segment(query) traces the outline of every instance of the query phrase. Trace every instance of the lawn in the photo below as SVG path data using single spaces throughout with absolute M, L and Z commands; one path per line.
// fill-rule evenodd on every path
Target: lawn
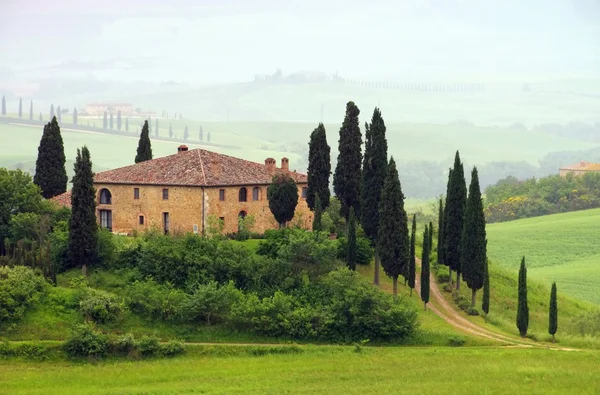
M 600 283 L 600 245 L 597 241 L 600 236 L 600 209 L 594 209 L 492 224 L 487 225 L 488 255 L 493 262 L 516 273 L 522 256 L 525 256 L 529 277 L 541 281 L 549 286 L 555 280 L 559 291 L 600 305 L 600 291 L 598 287 Z
M 69 394 L 142 393 L 165 394 L 198 392 L 222 394 L 241 393 L 279 394 L 284 393 L 340 393 L 355 394 L 374 393 L 469 393 L 560 394 L 566 393 L 593 394 L 600 392 L 600 382 L 597 378 L 599 352 L 568 352 L 539 349 L 493 348 L 362 348 L 358 353 L 354 347 L 305 346 L 295 353 L 260 356 L 240 355 L 226 356 L 202 355 L 192 350 L 186 355 L 171 359 L 136 361 L 114 360 L 94 363 L 0 361 L 1 393 L 12 394 Z

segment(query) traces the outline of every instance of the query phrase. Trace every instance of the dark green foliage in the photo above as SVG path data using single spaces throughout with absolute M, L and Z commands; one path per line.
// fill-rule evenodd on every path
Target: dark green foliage
M 109 119 L 109 127 L 111 130 L 114 129 L 113 117 L 113 113 L 111 111 Z
M 126 117 L 125 122 L 125 130 L 128 131 L 129 131 L 129 124 L 128 117 Z
M 558 319 L 557 296 L 557 289 L 556 284 L 557 283 L 553 282 L 551 290 L 549 313 L 549 327 L 548 331 L 550 335 L 551 335 L 554 343 L 555 336 L 558 328 Z
M 297 186 L 293 178 L 288 175 L 282 173 L 274 176 L 267 190 L 267 196 L 269 203 L 269 207 L 276 220 L 280 225 L 282 227 L 293 218 L 298 201 L 298 193 Z
M 5 266 L 0 266 L 0 331 L 6 329 L 8 325 L 22 319 L 27 309 L 36 303 L 44 292 L 46 283 L 43 278 L 35 273 L 31 268 L 20 266 L 11 267 Z
M 373 257 L 373 248 L 369 239 L 363 236 L 360 236 L 357 231 L 356 246 L 356 264 L 361 265 L 369 265 Z M 338 253 L 338 258 L 342 261 L 347 261 L 348 245 L 348 239 L 345 237 L 341 237 L 337 239 L 339 244 Z
M 210 142 L 211 140 L 211 132 L 209 131 L 207 135 L 207 142 Z
M 188 127 L 186 124 L 184 131 L 183 138 L 184 141 L 187 141 L 189 136 Z
M 431 249 L 431 245 L 430 234 L 428 230 L 428 226 L 426 224 L 423 236 L 423 243 L 421 265 L 421 299 L 424 303 L 425 309 L 428 302 L 429 302 L 430 290 L 430 260 L 429 258 Z
M 457 272 L 457 287 L 459 288 L 460 281 L 458 281 L 460 277 L 461 241 L 464 223 L 464 216 L 466 205 L 467 193 L 463 167 L 458 151 L 457 150 L 454 165 L 449 182 L 446 207 L 447 213 L 445 220 L 445 229 L 444 240 L 445 244 L 444 259 L 444 263 L 450 267 L 450 269 Z
M 108 115 L 106 111 L 104 111 L 103 122 L 103 129 L 107 129 L 108 125 Z
M 323 211 L 320 198 L 318 194 L 315 197 L 314 218 L 312 228 L 313 231 L 322 231 L 322 223 L 321 223 Z
M 154 320 L 171 321 L 183 321 L 184 312 L 187 301 L 187 295 L 179 289 L 175 288 L 169 283 L 160 284 L 151 279 L 144 281 L 136 281 L 125 288 L 125 303 L 131 311 L 148 319 Z
M 199 285 L 187 298 L 184 307 L 184 315 L 186 320 L 195 323 L 204 323 L 208 325 L 226 321 L 229 317 L 232 306 L 240 301 L 243 297 L 243 293 L 235 287 L 232 280 L 225 285 L 221 286 L 215 280 L 208 283 Z
M 36 172 L 34 178 L 34 183 L 40 187 L 43 197 L 48 199 L 66 192 L 68 179 L 66 172 L 65 164 L 66 160 L 64 150 L 63 141 L 58 123 L 55 116 L 51 122 L 45 126 L 38 150 L 38 156 L 36 162 Z
M 102 357 L 107 355 L 109 346 L 108 337 L 100 332 L 95 330 L 90 324 L 79 324 L 74 330 L 72 335 L 64 344 L 64 351 L 71 357 Z
M 20 118 L 22 118 L 22 98 L 19 99 L 18 116 Z
M 6 97 L 2 96 L 2 106 L 1 111 L 2 109 L 2 115 L 5 116 L 6 114 L 6 103 L 5 98 Z
M 124 303 L 114 294 L 101 290 L 87 287 L 83 282 L 78 288 L 79 310 L 87 320 L 93 321 L 97 323 L 105 323 L 117 321 L 122 317 L 126 310 Z
M 430 221 L 428 231 L 429 229 L 429 247 L 430 261 L 431 259 L 431 258 L 433 250 L 433 223 L 434 222 Z
M 204 138 L 203 133 L 203 129 L 201 125 L 199 128 L 199 141 L 203 141 Z
M 377 237 L 377 232 L 379 224 L 379 205 L 381 198 L 381 192 L 384 183 L 388 163 L 387 158 L 387 150 L 386 127 L 379 108 L 375 108 L 370 125 L 365 124 L 365 149 L 363 161 L 361 208 L 361 223 L 367 237 L 374 241 Z
M 86 275 L 87 265 L 95 263 L 97 258 L 98 246 L 98 228 L 96 220 L 96 193 L 93 183 L 93 175 L 91 157 L 88 149 L 85 145 L 81 150 L 77 149 L 77 155 L 74 167 L 75 174 L 72 181 L 73 185 L 71 200 L 72 213 L 69 222 L 69 252 L 72 265 L 76 267 L 82 267 L 83 274 Z
M 30 104 L 29 119 L 29 120 L 33 120 L 33 103 L 31 100 Z M 40 114 L 41 116 L 41 113 Z
M 153 157 L 150 138 L 149 137 L 149 133 L 148 122 L 149 121 L 145 120 L 139 140 L 138 144 L 137 153 L 135 159 L 135 163 L 143 162 L 144 161 L 151 160 Z
M 461 242 L 461 267 L 464 280 L 472 291 L 472 300 L 471 307 L 474 308 L 475 304 L 476 291 L 483 287 L 486 256 L 486 251 L 487 239 L 486 241 L 485 219 L 483 211 L 483 204 L 479 184 L 478 169 L 474 167 L 472 172 L 468 198 L 465 213 L 463 230 Z
M 78 113 L 76 108 L 74 108 L 73 111 L 73 124 L 77 125 L 78 121 Z
M 489 263 L 487 258 L 485 262 L 484 272 L 483 295 L 482 305 L 482 309 L 485 315 L 486 318 L 488 313 L 489 315 L 490 297 L 490 289 L 489 278 L 488 265 Z
M 522 259 L 518 277 L 518 295 L 517 318 L 517 327 L 521 336 L 525 337 L 527 334 L 529 319 L 529 313 L 527 299 L 527 272 L 525 264 L 525 258 L 523 257 Z
M 385 272 L 388 276 L 392 277 L 394 285 L 394 295 L 397 295 L 397 282 L 398 276 L 406 272 L 409 264 L 410 244 L 408 232 L 407 215 L 404 206 L 404 196 L 401 187 L 395 162 L 392 156 L 390 160 L 382 193 L 379 212 L 380 212 L 380 222 L 378 230 L 378 235 L 377 244 L 382 266 Z
M 121 111 L 118 111 L 117 114 L 117 129 L 120 130 L 121 130 L 121 124 L 122 126 L 121 117 Z
M 413 217 L 411 233 L 410 244 L 410 252 L 408 270 L 407 274 L 405 277 L 408 282 L 408 285 L 410 289 L 410 293 L 412 296 L 412 291 L 415 287 L 416 265 L 415 249 L 416 237 L 416 214 L 414 214 Z
M 327 143 L 326 132 L 323 124 L 319 123 L 318 127 L 311 133 L 309 145 L 308 168 L 308 187 L 306 200 L 308 205 L 311 210 L 316 210 L 316 198 L 318 195 L 323 210 L 329 206 L 330 197 L 329 180 L 331 172 L 330 153 L 330 147 Z
M 57 106 L 57 112 L 56 114 L 57 120 L 59 123 L 62 122 L 62 118 L 61 120 L 62 114 L 60 106 Z
M 169 124 L 169 138 L 173 138 L 173 133 L 172 126 L 173 125 Z
M 356 215 L 360 216 L 361 167 L 362 156 L 361 151 L 362 137 L 359 126 L 359 118 L 360 111 L 353 101 L 347 102 L 345 117 L 340 131 L 338 160 L 333 180 L 334 191 L 341 203 L 341 214 L 346 220 L 349 218 L 350 208 L 353 207 Z
M 51 121 L 55 116 L 54 106 L 55 105 L 51 104 L 50 111 L 50 117 L 49 117 Z
M 350 214 L 348 232 L 348 239 L 347 248 L 346 261 L 347 265 L 350 270 L 356 270 L 357 243 L 356 236 L 356 219 L 353 206 L 350 209 Z

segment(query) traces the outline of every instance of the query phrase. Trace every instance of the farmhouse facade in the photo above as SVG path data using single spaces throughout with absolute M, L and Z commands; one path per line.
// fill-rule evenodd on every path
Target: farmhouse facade
M 183 144 L 175 154 L 96 174 L 93 178 L 97 196 L 97 217 L 100 226 L 115 233 L 130 234 L 135 231 L 158 229 L 164 232 L 192 232 L 205 235 L 211 216 L 224 222 L 225 233 L 238 232 L 238 218 L 250 215 L 256 220 L 250 231 L 261 233 L 268 229 L 274 229 L 278 226 L 268 206 L 267 189 L 274 175 L 285 172 L 297 182 L 299 198 L 292 223 L 308 228 L 312 226 L 312 213 L 306 204 L 307 176 L 289 170 L 288 158 L 281 159 L 281 167 L 277 168 L 275 159 L 267 158 L 264 164 L 249 161 L 201 149 L 188 150 Z M 70 191 L 54 198 L 59 204 L 70 205 Z
M 117 113 L 120 111 L 122 116 L 132 116 L 134 113 L 134 109 L 132 104 L 128 103 L 94 103 L 86 105 L 83 113 L 90 116 L 102 116 L 105 112 L 110 113 Z
M 580 161 L 579 163 L 572 165 L 564 167 L 559 168 L 559 175 L 564 178 L 567 174 L 571 174 L 575 176 L 582 175 L 591 172 L 600 172 L 600 164 L 587 162 L 588 161 Z

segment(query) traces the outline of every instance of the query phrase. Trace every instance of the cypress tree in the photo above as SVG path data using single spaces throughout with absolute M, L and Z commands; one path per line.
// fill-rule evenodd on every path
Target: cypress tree
M 286 223 L 293 219 L 298 201 L 298 192 L 296 182 L 288 175 L 284 173 L 281 173 L 274 176 L 270 185 L 267 190 L 267 197 L 270 209 L 276 220 L 279 224 L 280 229 L 285 227 Z
M 153 159 L 150 137 L 149 136 L 148 121 L 145 119 L 138 143 L 137 154 L 135 158 L 135 163 L 137 163 Z
M 421 265 L 421 298 L 424 303 L 424 308 L 426 311 L 427 303 L 429 302 L 430 286 L 430 264 L 429 260 L 431 248 L 431 243 L 429 230 L 426 224 L 423 236 L 423 243 Z
M 172 126 L 173 125 L 169 124 L 169 138 L 172 138 L 173 137 L 173 133 Z
M 430 221 L 428 231 L 429 229 L 429 252 L 430 262 L 431 260 L 431 255 L 433 251 L 433 225 L 432 221 Z
M 69 223 L 69 237 L 68 244 L 71 261 L 74 266 L 81 266 L 83 275 L 87 277 L 87 266 L 95 262 L 97 257 L 98 231 L 96 219 L 96 210 L 95 189 L 93 185 L 93 177 L 92 164 L 89 151 L 85 145 L 81 150 L 77 149 L 77 155 L 74 167 L 75 173 L 72 181 L 73 185 L 71 200 L 72 211 Z
M 30 105 L 29 120 L 32 121 L 33 119 L 33 103 L 31 100 Z
M 315 231 L 322 231 L 322 222 L 321 224 L 322 217 L 322 213 L 323 211 L 319 195 L 317 194 L 315 197 L 314 217 L 312 230 Z
M 56 118 L 57 116 L 57 121 L 60 123 L 62 123 L 62 118 L 60 105 L 58 106 L 57 107 L 57 113 Z
M 203 129 L 201 125 L 199 128 L 199 141 L 203 141 L 204 138 L 203 133 Z
M 54 106 L 55 105 L 51 104 L 50 113 L 50 120 L 51 120 L 55 117 Z
M 155 119 L 155 137 L 158 137 L 159 130 L 158 119 L 159 118 Z
M 104 111 L 103 124 L 103 129 L 107 129 L 108 125 L 108 116 L 106 111 Z
M 18 116 L 20 118 L 22 118 L 22 98 L 19 99 Z
M 65 167 L 65 158 L 63 141 L 58 123 L 55 116 L 44 128 L 43 133 L 38 150 L 38 156 L 36 162 L 36 169 L 34 177 L 34 183 L 39 186 L 43 197 L 48 199 L 66 192 L 68 179 Z
M 211 134 L 210 130 L 207 134 L 207 142 L 210 142 L 211 140 Z
M 378 229 L 378 235 L 377 244 L 379 247 L 380 259 L 385 273 L 393 279 L 393 284 L 394 296 L 397 297 L 397 284 L 398 276 L 406 272 L 406 267 L 409 263 L 410 247 L 407 222 L 407 216 L 404 206 L 404 197 L 393 156 L 389 162 L 381 198 L 379 214 L 380 222 Z
M 387 168 L 387 150 L 386 127 L 379 108 L 375 108 L 372 117 L 370 124 L 365 123 L 365 152 L 363 160 L 362 189 L 361 187 L 361 223 L 366 235 L 375 246 L 375 252 L 374 284 L 379 285 L 379 267 L 380 265 L 376 242 L 379 223 L 379 205 Z
M 360 111 L 353 101 L 347 102 L 345 118 L 339 133 L 339 152 L 337 164 L 333 180 L 334 191 L 341 203 L 341 209 L 340 213 L 347 221 L 349 217 L 350 208 L 354 207 L 356 215 L 360 216 L 361 161 L 362 157 L 361 151 L 362 137 L 359 126 L 359 118 Z
M 183 139 L 185 141 L 187 141 L 189 136 L 188 130 L 188 126 L 186 125 L 184 130 Z
M 486 258 L 484 270 L 483 296 L 482 305 L 482 309 L 484 313 L 484 317 L 487 323 L 487 315 L 489 312 L 490 295 L 489 280 L 488 263 L 489 265 L 488 259 Z
M 39 118 L 40 123 L 43 119 L 42 114 L 40 111 Z
M 463 278 L 472 292 L 471 308 L 475 308 L 476 292 L 483 287 L 486 256 L 486 239 L 485 220 L 478 176 L 478 172 L 475 166 L 472 171 L 471 180 L 465 212 L 464 223 L 461 244 L 461 265 Z
M 308 162 L 308 185 L 306 201 L 311 210 L 316 210 L 316 198 L 318 195 L 323 210 L 329 206 L 330 199 L 329 180 L 331 174 L 330 147 L 327 143 L 326 132 L 324 125 L 320 122 L 318 127 L 314 129 L 310 136 Z
M 76 108 L 74 108 L 73 113 L 73 124 L 77 125 L 78 123 L 78 113 Z
M 112 131 L 113 129 L 113 114 L 111 111 L 109 121 L 109 127 Z
M 447 211 L 445 241 L 445 253 L 444 259 L 449 267 L 456 272 L 457 283 L 456 290 L 460 289 L 460 276 L 461 270 L 460 266 L 461 254 L 461 241 L 462 237 L 467 194 L 463 166 L 460 160 L 459 152 L 457 150 L 453 169 L 452 169 L 446 205 Z
M 525 259 L 523 256 L 521 263 L 518 280 L 518 296 L 517 319 L 517 327 L 521 336 L 521 337 L 525 337 L 528 329 L 529 313 L 527 299 L 527 273 L 525 263 Z
M 349 269 L 355 271 L 356 269 L 357 244 L 356 235 L 356 219 L 353 206 L 350 210 L 349 226 L 348 235 L 347 264 Z
M 6 103 L 5 98 L 6 97 L 2 96 L 2 106 L 1 111 L 2 109 L 2 115 L 5 116 L 6 114 Z
M 557 295 L 557 290 L 556 283 L 554 282 L 551 289 L 550 303 L 549 312 L 549 334 L 552 335 L 552 342 L 555 343 L 555 335 L 557 331 L 558 326 L 558 322 Z
M 121 111 L 118 111 L 117 114 L 117 128 L 120 132 L 122 125 L 122 120 Z
M 126 117 L 125 122 L 125 130 L 128 131 L 129 131 L 129 124 L 128 117 Z
M 412 292 L 415 286 L 416 268 L 416 259 L 415 255 L 416 253 L 415 249 L 416 235 L 416 214 L 414 214 L 413 217 L 411 233 L 410 244 L 410 252 L 408 270 L 408 284 L 410 288 L 410 296 L 412 296 Z
M 446 258 L 446 232 L 448 216 L 448 192 L 450 187 L 450 183 L 452 176 L 452 170 L 450 167 L 449 171 L 448 176 L 447 188 L 443 207 L 442 220 L 442 224 L 443 226 L 440 232 L 441 246 L 438 246 L 440 253 L 441 264 L 448 266 L 449 270 L 449 283 L 452 284 L 452 269 L 448 264 Z

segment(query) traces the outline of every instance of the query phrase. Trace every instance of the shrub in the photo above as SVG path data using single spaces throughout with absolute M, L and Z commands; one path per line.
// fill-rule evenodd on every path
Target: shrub
M 189 295 L 185 303 L 184 310 L 185 319 L 194 322 L 204 322 L 208 325 L 225 320 L 228 316 L 232 305 L 241 299 L 243 295 L 241 291 L 236 288 L 231 280 L 226 286 L 219 286 L 217 282 L 213 281 L 212 282 L 198 286 L 192 295 Z
M 136 341 L 134 336 L 132 333 L 128 333 L 112 341 L 112 348 L 114 352 L 119 353 L 129 353 L 136 349 Z
M 441 284 L 448 283 L 450 279 L 448 274 L 437 274 L 436 279 L 437 282 Z
M 43 278 L 35 273 L 32 269 L 26 267 L 18 266 L 14 267 L 0 266 L 0 329 L 23 318 L 27 308 L 35 304 L 47 288 L 47 284 Z
M 479 311 L 475 308 L 469 306 L 466 310 L 466 313 L 471 316 L 477 316 L 479 315 Z
M 452 295 L 455 302 L 460 309 L 468 313 L 468 312 L 471 307 L 471 303 L 469 299 L 462 295 L 457 291 L 454 291 Z
M 463 346 L 466 342 L 467 341 L 463 338 L 458 336 L 453 336 L 448 339 L 448 345 L 451 346 L 456 347 Z
M 137 343 L 137 347 L 142 356 L 152 356 L 158 354 L 161 349 L 159 339 L 155 336 L 143 336 Z
M 374 255 L 374 251 L 370 241 L 365 237 L 357 237 L 357 259 L 356 264 L 367 265 L 372 261 Z M 347 254 L 348 246 L 348 240 L 344 237 L 340 237 L 342 238 L 338 238 L 339 245 L 338 246 L 338 251 L 337 258 L 345 262 Z
M 180 290 L 174 288 L 168 284 L 158 284 L 154 280 L 150 279 L 146 281 L 136 281 L 125 289 L 125 301 L 131 311 L 150 319 L 156 319 L 166 321 L 176 321 L 182 318 L 186 299 L 186 294 Z
M 108 292 L 91 288 L 85 288 L 81 294 L 79 304 L 81 313 L 89 320 L 92 320 L 98 323 L 114 322 L 121 318 L 126 309 L 126 308 L 123 302 L 119 300 L 117 296 Z
M 185 352 L 185 346 L 183 342 L 174 340 L 170 340 L 170 341 L 160 346 L 160 354 L 168 357 L 177 355 L 181 354 Z
M 108 351 L 108 341 L 107 336 L 97 331 L 89 324 L 82 324 L 77 326 L 73 332 L 73 335 L 64 343 L 64 349 L 67 354 L 72 357 L 101 357 L 106 355 Z

